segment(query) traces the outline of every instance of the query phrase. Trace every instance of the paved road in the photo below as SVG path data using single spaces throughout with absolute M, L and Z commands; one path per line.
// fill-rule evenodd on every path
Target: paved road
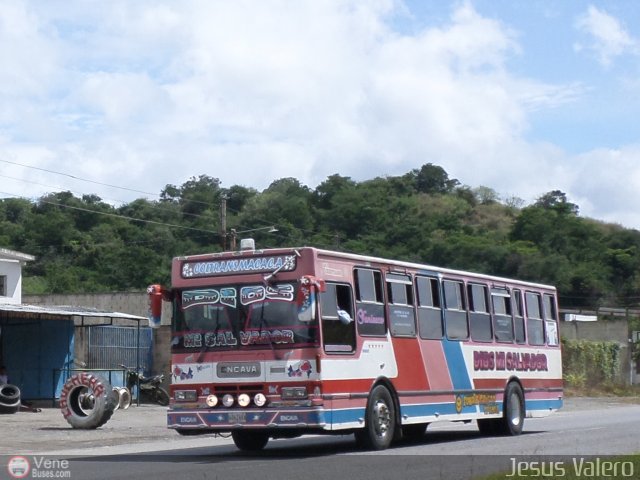
M 565 410 L 545 419 L 526 419 L 524 434 L 516 438 L 482 438 L 474 425 L 449 424 L 433 425 L 426 436 L 418 442 L 404 443 L 383 452 L 363 452 L 356 449 L 352 436 L 338 437 L 308 437 L 301 439 L 272 441 L 263 454 L 253 457 L 238 452 L 228 439 L 209 437 L 181 437 L 165 428 L 165 408 L 145 405 L 118 412 L 101 430 L 83 431 L 70 429 L 59 412 L 52 409 L 37 413 L 22 413 L 0 417 L 0 454 L 25 456 L 32 465 L 39 459 L 69 459 L 69 465 L 56 463 L 57 472 L 68 470 L 73 478 L 99 479 L 106 478 L 221 478 L 242 480 L 298 477 L 305 473 L 311 478 L 355 479 L 392 478 L 468 478 L 494 471 L 509 470 L 513 458 L 525 461 L 530 456 L 564 455 L 569 457 L 640 452 L 640 406 L 607 399 L 568 399 Z M 7 470 L 0 467 L 0 479 Z

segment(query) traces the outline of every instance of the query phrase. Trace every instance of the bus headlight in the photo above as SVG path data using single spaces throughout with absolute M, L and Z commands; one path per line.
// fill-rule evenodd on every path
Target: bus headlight
M 246 407 L 250 404 L 251 400 L 249 395 L 245 393 L 243 393 L 238 396 L 238 405 L 242 407 Z
M 218 399 L 216 395 L 208 395 L 206 399 L 206 403 L 209 407 L 213 408 L 214 407 L 218 404 Z
M 229 394 L 226 394 L 223 396 L 222 403 L 225 407 L 230 407 L 232 406 L 234 402 L 234 398 L 233 395 Z
M 267 400 L 265 395 L 261 393 L 259 393 L 254 396 L 254 401 L 255 405 L 259 407 L 262 407 L 266 404 Z

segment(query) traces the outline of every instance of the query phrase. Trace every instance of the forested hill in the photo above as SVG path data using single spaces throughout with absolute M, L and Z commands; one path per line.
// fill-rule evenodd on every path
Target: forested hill
M 640 298 L 640 232 L 578 216 L 578 206 L 569 202 L 561 190 L 542 194 L 534 204 L 525 206 L 519 198 L 500 199 L 497 193 L 486 187 L 471 188 L 452 178 L 439 166 L 427 164 L 404 175 L 357 182 L 347 177 L 332 175 L 313 190 L 292 178 L 278 179 L 262 192 L 242 186 L 222 187 L 218 179 L 203 175 L 178 186 L 168 184 L 155 201 L 140 199 L 116 208 L 92 194 L 78 197 L 69 192 L 52 193 L 34 202 L 17 198 L 0 199 L 0 246 L 34 255 L 38 258 L 27 265 L 23 282 L 23 293 L 59 293 L 139 290 L 154 282 L 169 283 L 171 257 L 222 250 L 220 224 L 221 198 L 226 198 L 226 231 L 237 230 L 238 237 L 253 236 L 260 247 L 309 245 L 513 277 L 557 285 L 562 306 L 636 306 Z

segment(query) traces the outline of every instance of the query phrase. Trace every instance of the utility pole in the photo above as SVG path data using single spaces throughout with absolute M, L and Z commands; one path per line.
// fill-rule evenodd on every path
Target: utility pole
M 226 239 L 227 235 L 226 230 L 226 197 L 222 196 L 220 202 L 220 216 L 219 227 L 220 243 L 222 248 L 222 252 L 226 250 Z

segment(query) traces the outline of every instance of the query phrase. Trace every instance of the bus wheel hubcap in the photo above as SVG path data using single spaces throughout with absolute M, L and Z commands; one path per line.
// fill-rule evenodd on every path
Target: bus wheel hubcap
M 382 438 L 386 436 L 389 430 L 391 421 L 389 407 L 382 401 L 378 401 L 374 406 L 373 413 L 374 411 L 375 424 L 376 432 L 378 436 Z
M 511 421 L 514 426 L 516 426 L 520 424 L 521 411 L 521 407 L 519 397 L 515 394 L 510 395 L 510 403 Z

